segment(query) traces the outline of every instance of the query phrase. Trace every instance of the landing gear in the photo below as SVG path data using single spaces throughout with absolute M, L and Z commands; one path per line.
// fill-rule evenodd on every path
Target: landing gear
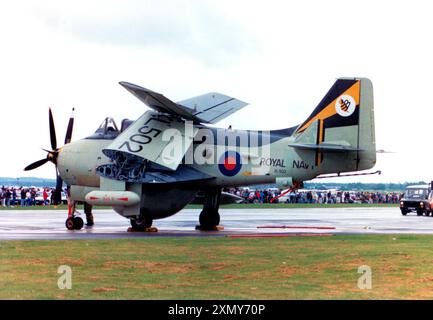
M 75 215 L 76 210 L 75 209 L 75 203 L 73 200 L 72 202 L 68 200 L 68 217 L 65 222 L 65 225 L 68 230 L 80 230 L 84 227 L 84 223 L 83 219 Z
M 92 212 L 92 205 L 91 205 L 86 202 L 84 202 L 84 211 L 86 215 L 86 226 L 89 227 L 93 226 L 94 224 L 94 218 Z
M 200 224 L 196 229 L 205 230 L 218 230 L 217 226 L 219 225 L 220 221 L 220 216 L 218 211 L 220 202 L 221 194 L 221 189 L 220 188 L 216 189 L 213 189 L 206 192 L 203 210 L 200 214 L 199 219 Z
M 142 208 L 141 207 L 139 216 L 130 219 L 131 227 L 129 230 L 130 231 L 152 232 L 158 232 L 157 228 L 153 227 L 152 228 L 153 220 L 148 211 Z

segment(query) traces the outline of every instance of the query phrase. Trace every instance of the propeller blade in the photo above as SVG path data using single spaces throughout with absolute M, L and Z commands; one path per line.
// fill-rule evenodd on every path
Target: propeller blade
M 44 158 L 46 159 L 42 159 L 31 164 L 27 166 L 24 170 L 24 171 L 28 171 L 32 170 L 41 166 L 50 160 L 47 159 L 49 158 Z
M 63 180 L 57 172 L 56 181 L 56 191 L 57 191 L 61 192 L 62 190 L 63 184 Z
M 61 193 L 63 185 L 63 181 L 59 174 L 57 170 L 56 171 L 56 187 L 52 195 L 53 203 L 56 204 L 60 204 L 61 202 Z
M 73 107 L 71 116 L 69 120 L 69 121 L 65 138 L 65 140 L 64 144 L 67 144 L 71 142 L 73 129 L 74 119 L 74 113 L 75 107 L 74 109 Z
M 51 146 L 52 150 L 56 150 L 57 149 L 57 145 L 55 127 L 52 112 L 50 107 L 49 109 L 49 122 L 50 134 Z

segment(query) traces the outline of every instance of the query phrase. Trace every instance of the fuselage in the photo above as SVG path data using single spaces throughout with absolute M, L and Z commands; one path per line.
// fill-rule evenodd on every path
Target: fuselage
M 200 184 L 204 187 L 211 186 L 235 186 L 274 183 L 278 180 L 289 185 L 294 181 L 303 181 L 313 178 L 324 171 L 315 167 L 314 162 L 309 162 L 299 156 L 295 150 L 287 145 L 294 140 L 289 129 L 274 131 L 249 131 L 209 128 L 200 125 L 201 129 L 206 129 L 214 133 L 215 137 L 219 136 L 226 138 L 203 142 L 195 141 L 185 157 L 190 161 L 186 165 L 214 177 L 213 179 Z M 111 143 L 116 136 L 111 133 L 108 137 L 100 136 L 96 138 L 90 137 L 67 144 L 61 149 L 58 160 L 58 169 L 61 176 L 68 185 L 75 185 L 99 188 L 100 184 L 100 177 L 96 170 L 99 166 L 112 162 L 102 151 Z M 228 151 L 232 151 L 234 156 L 227 159 L 223 157 Z

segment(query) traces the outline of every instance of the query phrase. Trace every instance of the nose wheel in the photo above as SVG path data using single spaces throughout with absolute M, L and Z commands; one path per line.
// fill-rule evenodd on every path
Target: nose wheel
M 65 222 L 65 225 L 68 230 L 79 230 L 83 228 L 84 224 L 84 222 L 82 218 L 78 217 L 68 217 Z
M 68 217 L 65 222 L 65 225 L 68 230 L 80 230 L 84 227 L 84 222 L 82 218 L 74 215 L 76 211 L 75 208 L 75 201 L 69 201 L 69 198 L 68 201 Z

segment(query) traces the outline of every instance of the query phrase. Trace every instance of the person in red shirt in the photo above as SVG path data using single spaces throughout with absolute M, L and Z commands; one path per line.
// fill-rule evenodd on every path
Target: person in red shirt
M 46 189 L 43 190 L 43 195 L 44 205 L 46 205 L 48 201 L 48 192 L 47 194 Z

